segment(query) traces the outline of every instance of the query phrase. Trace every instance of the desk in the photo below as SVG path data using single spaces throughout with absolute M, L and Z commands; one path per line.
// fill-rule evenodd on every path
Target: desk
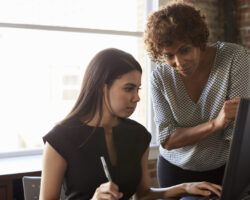
M 21 178 L 26 175 L 29 176 L 40 176 L 41 174 L 41 164 L 42 156 L 40 155 L 34 155 L 30 156 L 23 156 L 8 158 L 0 158 L 0 200 L 10 200 L 17 199 L 19 200 L 23 199 L 23 194 Z

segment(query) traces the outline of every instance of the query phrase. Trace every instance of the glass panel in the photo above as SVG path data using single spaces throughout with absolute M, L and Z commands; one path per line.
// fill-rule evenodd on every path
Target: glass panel
M 53 31 L 45 31 L 8 28 L 0 28 L 0 53 L 1 57 L 0 62 L 0 92 L 1 90 L 0 117 L 1 122 L 0 129 L 0 152 L 39 147 L 43 144 L 41 137 L 45 134 L 60 120 L 69 112 L 78 94 L 85 68 L 93 56 L 99 51 L 105 48 L 114 47 L 127 51 L 134 55 L 139 61 L 144 68 L 141 96 L 141 101 L 132 117 L 146 126 L 146 107 L 147 88 L 146 83 L 147 77 L 144 53 L 142 50 L 142 39 L 136 37 L 77 33 Z
M 146 0 L 107 0 L 103 1 L 97 0 L 92 0 L 88 1 L 84 0 L 34 0 L 0 0 L 0 22 L 32 24 L 77 27 L 100 29 L 110 29 L 132 31 L 142 31 L 145 17 L 146 5 Z

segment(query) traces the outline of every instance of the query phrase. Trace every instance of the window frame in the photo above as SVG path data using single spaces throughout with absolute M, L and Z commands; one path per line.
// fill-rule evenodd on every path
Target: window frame
M 103 34 L 110 35 L 128 36 L 139 37 L 143 37 L 143 31 L 123 31 L 115 30 L 99 29 L 83 28 L 63 26 L 41 25 L 32 24 L 12 23 L 8 23 L 0 22 L 0 28 L 6 28 L 29 29 L 38 30 L 55 31 L 81 33 Z M 147 104 L 148 108 L 147 128 L 152 135 L 152 140 L 150 146 L 150 152 L 149 159 L 155 159 L 158 154 L 158 145 L 156 141 L 156 129 L 153 118 L 153 110 L 151 101 L 150 96 L 150 89 L 148 86 L 147 91 L 147 97 L 149 100 Z M 0 159 L 5 158 L 17 157 L 22 156 L 26 156 L 41 155 L 43 152 L 43 148 L 38 148 L 34 149 L 31 149 L 6 152 L 0 152 Z M 147 15 L 154 10 L 158 8 L 159 1 L 146 0 L 146 15 Z M 151 72 L 154 67 L 154 65 L 147 56 L 146 60 L 148 68 L 145 72 L 150 77 Z

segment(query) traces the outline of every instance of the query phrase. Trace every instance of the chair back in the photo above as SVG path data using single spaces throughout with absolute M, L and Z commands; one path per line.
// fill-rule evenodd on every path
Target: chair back
M 38 200 L 39 198 L 40 189 L 41 177 L 39 176 L 23 176 L 22 180 L 23 184 L 24 198 L 24 200 Z M 61 188 L 61 192 L 60 199 L 62 200 L 66 199 L 65 193 L 63 187 Z
M 38 200 L 39 198 L 40 187 L 41 177 L 39 176 L 24 176 L 22 179 L 24 195 L 24 199 L 27 200 Z

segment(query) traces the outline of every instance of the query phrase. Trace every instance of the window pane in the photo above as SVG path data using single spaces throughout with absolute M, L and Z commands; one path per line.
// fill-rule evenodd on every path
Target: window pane
M 100 29 L 110 29 L 132 31 L 142 31 L 143 27 L 143 21 L 145 17 L 145 7 L 146 0 L 107 0 L 103 1 L 97 0 L 92 0 L 88 1 L 84 0 L 16 0 L 0 0 L 0 22 L 32 24 L 77 27 Z
M 0 53 L 1 57 L 0 62 L 0 89 L 1 93 L 0 114 L 1 125 L 0 144 L 0 152 L 37 147 L 42 146 L 42 141 L 41 137 L 45 134 L 60 120 L 68 113 L 73 105 L 78 94 L 85 68 L 92 57 L 99 51 L 105 48 L 114 47 L 127 51 L 134 55 L 139 61 L 144 68 L 141 96 L 141 100 L 135 112 L 132 117 L 146 126 L 146 100 L 147 88 L 146 83 L 147 77 L 145 61 L 142 43 L 142 39 L 137 37 L 79 33 L 51 31 L 0 28 Z

